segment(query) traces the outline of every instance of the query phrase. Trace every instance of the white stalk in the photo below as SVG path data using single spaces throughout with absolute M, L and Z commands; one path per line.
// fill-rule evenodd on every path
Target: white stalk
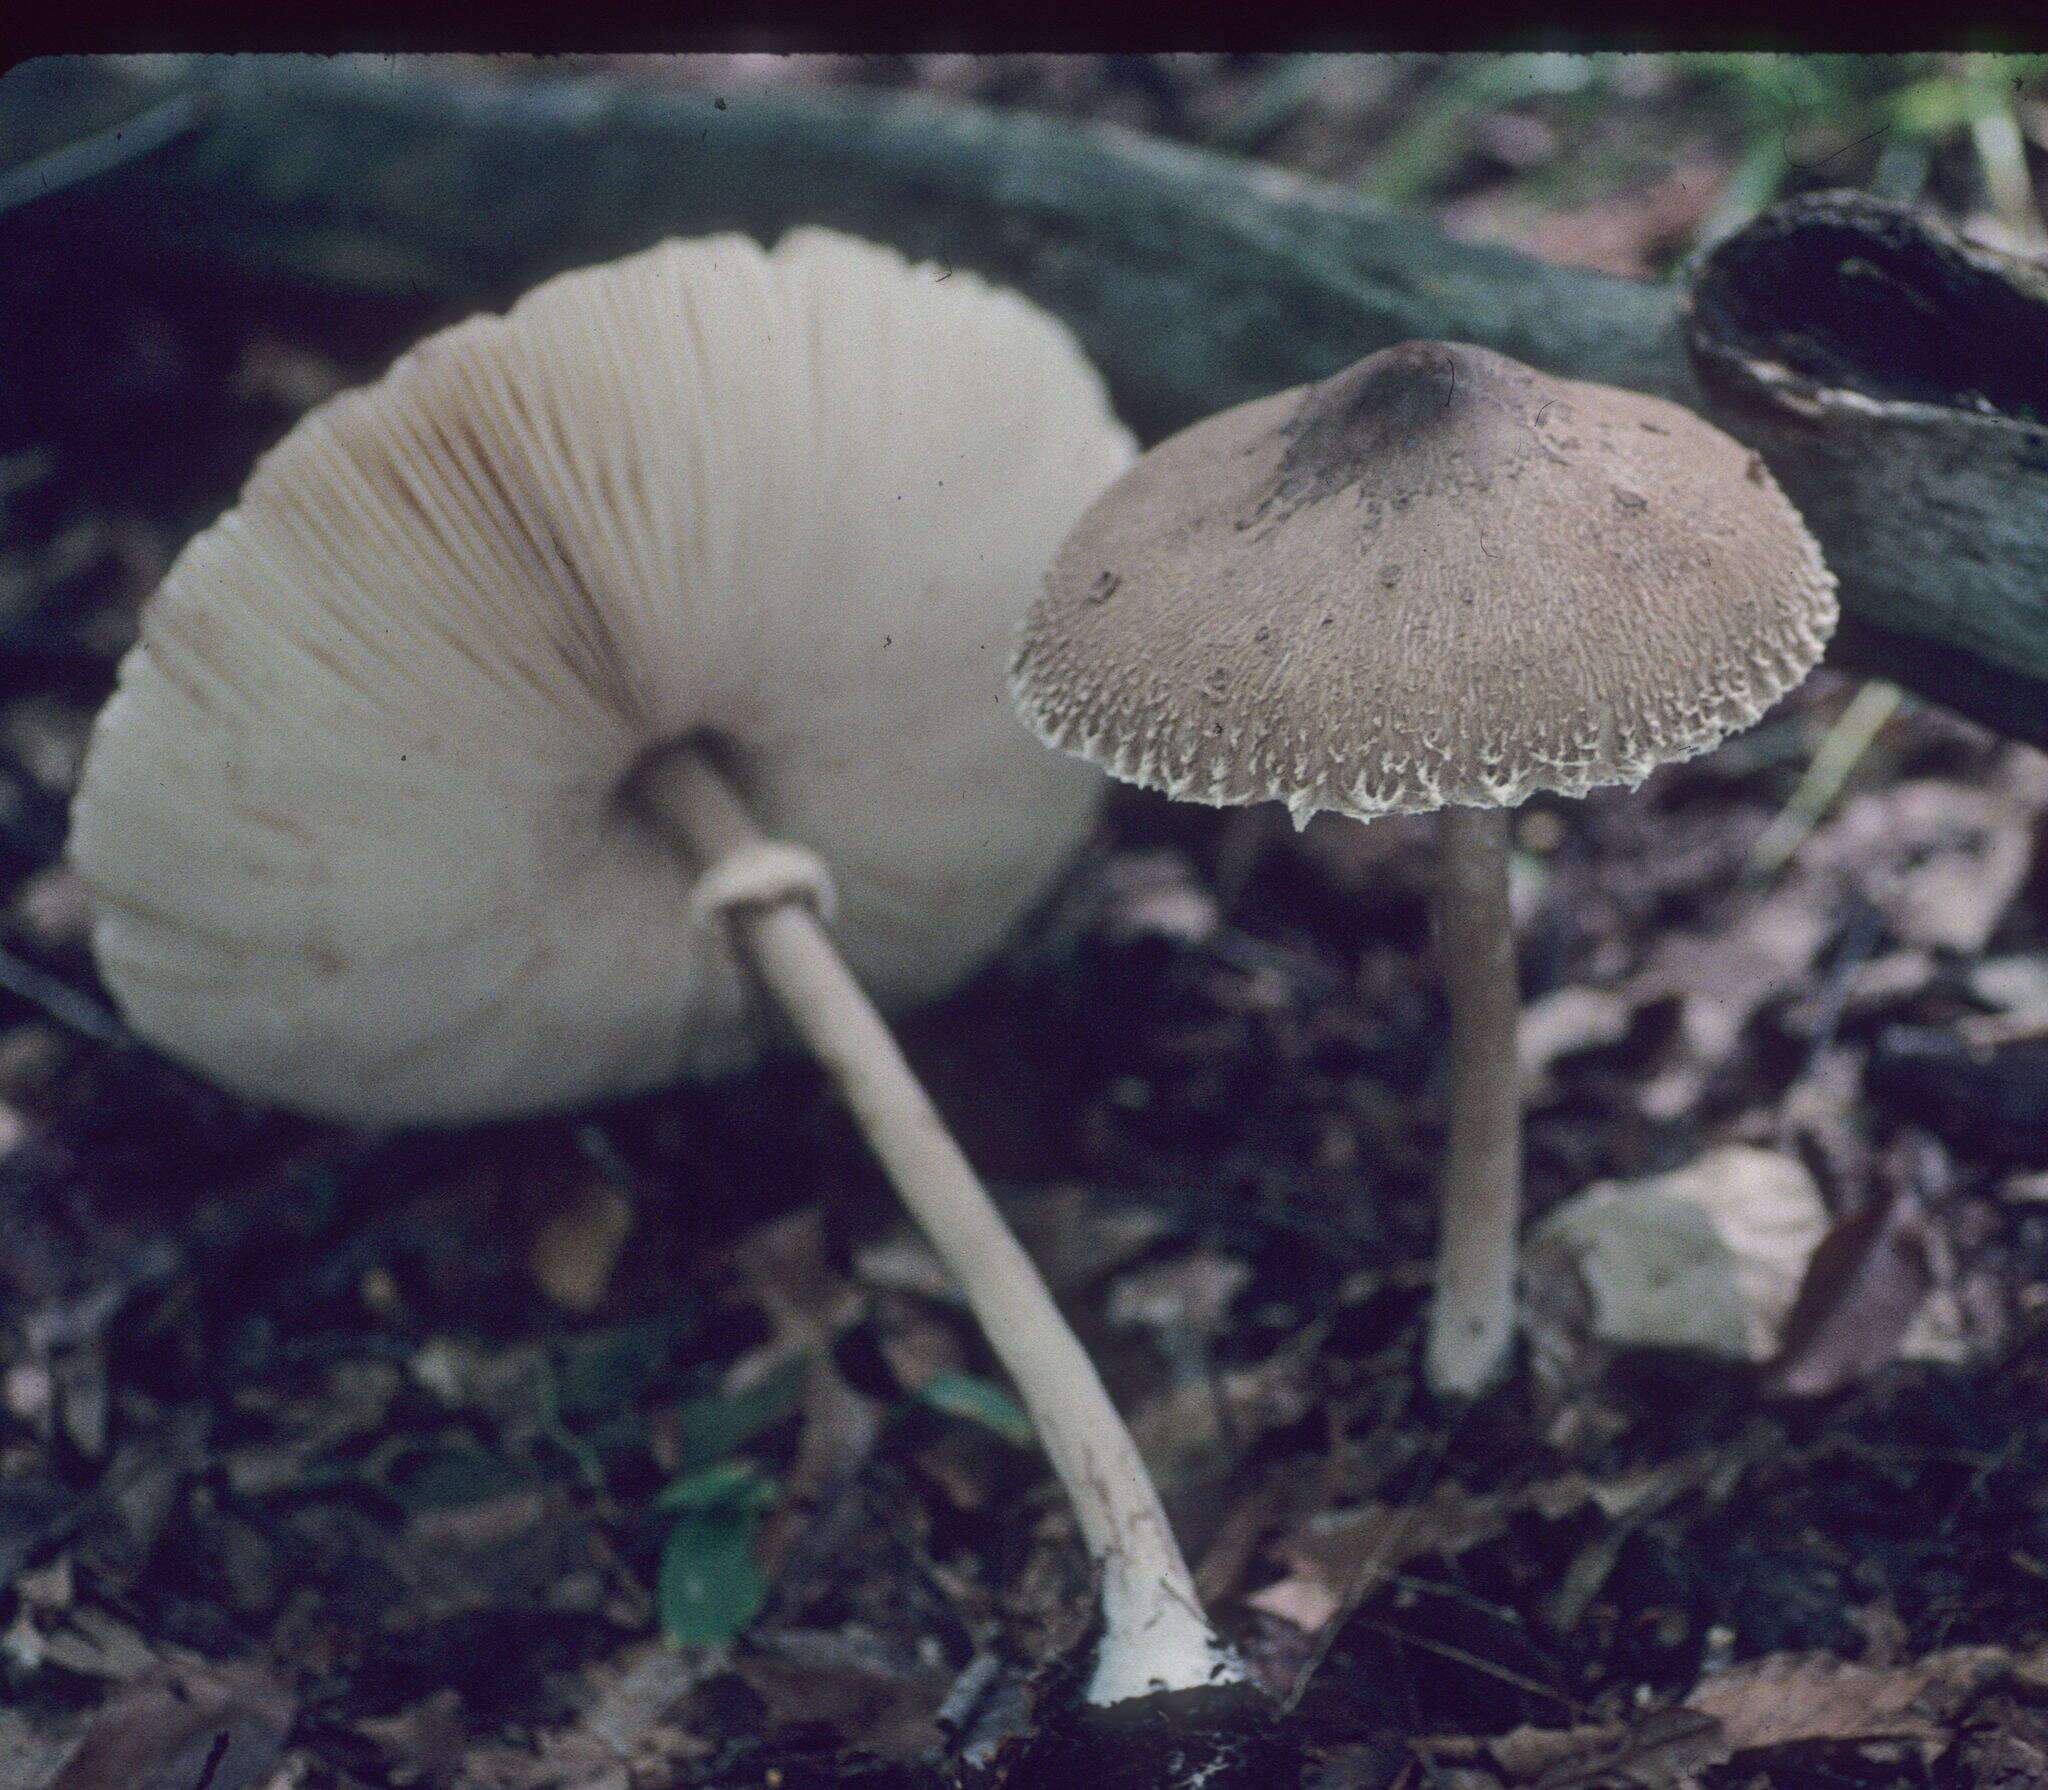
M 1510 1360 L 1515 1328 L 1516 1264 L 1522 1181 L 1522 1130 L 1516 1032 L 1520 1004 L 1508 893 L 1508 810 L 1452 806 L 1440 813 L 1439 883 L 1435 908 L 1436 950 L 1447 997 L 1450 1027 L 1450 1110 L 1440 1201 L 1436 1289 L 1427 1327 L 1424 1382 L 1439 1395 L 1476 1396 L 1500 1378 Z
M 1086 1546 L 1101 1575 L 1104 1631 L 1086 1700 L 1102 1707 L 1153 1692 L 1236 1682 L 1245 1670 L 1211 1629 L 1148 1473 L 1094 1366 L 821 924 L 816 902 L 828 886 L 815 858 L 763 836 L 730 784 L 698 749 L 667 754 L 646 769 L 638 789 L 645 807 L 707 871 L 700 889 L 727 915 L 742 949 L 803 1040 L 835 1079 L 876 1156 L 929 1241 L 955 1278 L 1029 1414 L 1054 1471 L 1070 1496 Z

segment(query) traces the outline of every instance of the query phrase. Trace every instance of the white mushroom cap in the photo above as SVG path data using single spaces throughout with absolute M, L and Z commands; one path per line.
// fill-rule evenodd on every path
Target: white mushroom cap
M 1015 625 L 1061 537 L 1133 450 L 1070 335 L 1023 299 L 824 231 L 800 230 L 769 253 L 740 236 L 674 243 L 547 282 L 502 315 L 477 317 L 421 343 L 377 383 L 318 408 L 257 466 L 236 507 L 187 546 L 156 595 L 88 752 L 69 850 L 96 895 L 95 946 L 106 981 L 139 1034 L 238 1091 L 306 1112 L 376 1122 L 452 1121 L 557 1108 L 732 1066 L 753 1048 L 752 1006 L 723 925 L 692 917 L 689 875 L 621 796 L 636 765 L 659 747 L 708 733 L 763 828 L 820 854 L 838 885 L 837 935 L 854 970 L 884 1004 L 931 998 L 969 974 L 1038 896 L 1089 824 L 1098 781 L 1017 728 L 1003 685 Z
M 1833 581 L 1804 525 L 1756 456 L 1682 407 L 1631 392 L 1550 377 L 1481 348 L 1413 341 L 1378 352 L 1324 381 L 1221 412 L 1152 449 L 1092 506 L 1063 549 L 1027 624 L 1012 683 L 1026 718 L 1048 742 L 1176 797 L 1220 804 L 1279 798 L 1301 819 L 1322 808 L 1358 816 L 1516 803 L 1541 788 L 1575 795 L 1703 750 L 1753 721 L 1815 664 L 1837 616 Z

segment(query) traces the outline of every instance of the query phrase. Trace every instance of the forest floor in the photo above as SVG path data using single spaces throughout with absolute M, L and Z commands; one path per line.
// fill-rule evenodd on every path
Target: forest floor
M 1510 1381 L 1462 1413 L 1431 1401 L 1416 1377 L 1443 1131 L 1443 1009 L 1427 943 L 1433 825 L 1199 810 L 1123 790 L 1052 908 L 969 988 L 903 1023 L 907 1050 L 1052 1282 L 1145 1448 L 1209 1605 L 1308 1746 L 1323 1787 L 2048 1785 L 2048 757 L 1825 668 L 1749 733 L 1634 790 L 1528 803 L 1515 826 L 1532 1221 L 1523 1348 Z M 967 1315 L 814 1068 L 796 1059 L 580 1116 L 418 1136 L 364 1135 L 251 1108 L 133 1044 L 98 986 L 62 834 L 85 730 L 162 569 L 291 420 L 401 347 L 331 294 L 136 270 L 42 345 L 76 374 L 58 411 L 0 407 L 0 896 L 0 1790 L 660 1790 L 701 1785 L 929 1785 L 1029 1722 L 1033 1668 L 1081 1646 L 1091 1588 L 1072 1522 Z M 1650 277 L 1669 269 L 1780 147 L 1777 186 L 1897 182 L 2008 241 L 2030 231 L 1969 124 L 1864 137 L 1876 73 L 1829 68 L 1808 129 L 1770 110 L 1807 102 L 1671 59 L 1202 58 L 726 58 L 565 70 L 719 85 L 901 83 L 1184 137 L 1350 182 L 1535 253 Z M 1662 1314 L 1722 1313 L 1719 1356 L 1611 1310 L 1567 1201 L 1676 1170 L 1746 1252 L 1746 1269 Z M 763 1494 L 695 1526 L 657 1494 L 711 1468 Z M 1833 793 L 1794 794 L 1845 716 L 1866 737 Z M 2030 69 L 2009 109 L 2039 166 L 2044 85 Z M 725 1601 L 680 1593 L 677 1559 L 713 1566 Z M 455 59 L 478 79 L 566 72 Z

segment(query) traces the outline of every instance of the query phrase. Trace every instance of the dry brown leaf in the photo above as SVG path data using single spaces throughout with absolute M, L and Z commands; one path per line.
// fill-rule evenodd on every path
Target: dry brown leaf
M 625 1192 L 602 1177 L 590 1177 L 569 1188 L 535 1233 L 528 1250 L 528 1267 L 537 1287 L 554 1304 L 573 1313 L 586 1315 L 602 1303 L 634 1222 L 634 1206 Z
M 1568 1051 L 1621 1036 L 1638 1009 L 1665 998 L 1679 1001 L 1680 1037 L 1673 1059 L 1640 1088 L 1639 1103 L 1651 1117 L 1676 1118 L 1693 1108 L 1713 1071 L 1731 1055 L 1750 1021 L 1771 1001 L 1805 992 L 1844 895 L 1854 890 L 1878 909 L 1899 949 L 1866 964 L 1848 993 L 1850 1005 L 1897 1000 L 1926 981 L 1928 949 L 1980 952 L 2030 872 L 2032 819 L 2048 799 L 2048 775 L 2029 770 L 2024 755 L 2010 755 L 1993 789 L 1924 779 L 1858 797 L 1810 836 L 1783 877 L 1768 893 L 1736 901 L 1713 931 L 1669 932 L 1654 945 L 1641 968 L 1617 987 L 1564 989 L 1531 1006 L 1521 1052 L 1532 1075 Z
M 1584 1743 L 1570 1751 L 1558 1753 L 1532 1770 L 1532 1762 L 1542 1756 L 1540 1731 L 1517 1730 L 1491 1744 L 1493 1758 L 1510 1777 L 1526 1776 L 1543 1790 L 1571 1790 L 1578 1786 L 1625 1786 L 1637 1790 L 1662 1790 L 1691 1781 L 1696 1773 L 1726 1758 L 1728 1750 L 1719 1723 L 1707 1714 L 1682 1708 L 1656 1711 L 1615 1734 L 1582 1729 L 1565 1732 L 1587 1736 Z
M 834 1361 L 832 1346 L 838 1331 L 859 1318 L 865 1302 L 858 1288 L 839 1274 L 827 1255 L 820 1212 L 812 1206 L 754 1230 L 734 1246 L 733 1258 L 746 1289 L 772 1326 L 773 1340 L 754 1356 L 750 1367 L 800 1357 L 808 1361 L 801 1397 L 802 1421 L 796 1458 L 781 1480 L 786 1506 L 768 1522 L 759 1554 L 770 1573 L 794 1538 L 791 1513 L 858 1466 L 871 1452 L 882 1427 L 880 1406 L 847 1382 Z
M 1528 1239 L 1531 1270 L 1553 1251 L 1565 1259 L 1587 1288 L 1583 1304 L 1592 1340 L 1618 1346 L 1673 1348 L 1758 1361 L 1771 1357 L 1808 1263 L 1827 1228 L 1827 1210 L 1809 1172 L 1794 1158 L 1742 1144 L 1726 1144 L 1675 1171 L 1624 1182 L 1597 1182 L 1547 1214 Z
M 18 1710 L 0 1707 L 0 1785 L 13 1787 L 47 1786 L 56 1781 L 67 1753 L 71 1750 L 69 1739 L 46 1735 L 30 1724 L 26 1716 Z
M 1955 1025 L 1956 1034 L 1973 1047 L 1983 1048 L 2048 1037 L 2048 956 L 2018 955 L 1983 960 L 1973 966 L 1968 977 L 1971 994 L 1997 1009 L 1994 1013 L 1964 1017 Z
M 1645 1111 L 1656 1117 L 1674 1117 L 1692 1108 L 1712 1071 L 1732 1054 L 1750 1020 L 1769 1002 L 1801 985 L 1810 973 L 1831 929 L 1832 891 L 1817 887 L 1815 879 L 1794 875 L 1773 892 L 1732 915 L 1722 930 L 1712 933 L 1672 933 L 1659 940 L 1643 970 L 1627 984 L 1626 995 L 1635 1007 L 1673 996 L 1680 1001 L 1682 1050 L 1679 1059 L 1644 1086 L 1639 1097 Z
M 1121 1275 L 1111 1287 L 1105 1313 L 1111 1324 L 1160 1331 L 1215 1333 L 1224 1329 L 1230 1304 L 1251 1280 L 1251 1267 L 1242 1258 L 1208 1250 L 1197 1250 Z
M 912 1294 L 957 1308 L 963 1303 L 957 1284 L 926 1241 L 907 1225 L 878 1241 L 863 1245 L 853 1253 L 852 1264 L 858 1282 L 873 1289 Z
M 2048 1171 L 2016 1172 L 2001 1181 L 1998 1189 L 1999 1195 L 2003 1200 L 2027 1203 L 2048 1203 Z
M 952 1683 L 952 1673 L 907 1667 L 857 1624 L 836 1630 L 790 1629 L 764 1633 L 734 1661 L 734 1668 L 761 1697 L 776 1728 L 818 1721 L 831 1726 L 848 1745 L 885 1758 L 908 1761 L 920 1758 L 942 1743 L 944 1737 L 934 1719 Z
M 167 1665 L 117 1691 L 96 1713 L 83 1741 L 48 1790 L 242 1790 L 259 1782 L 283 1749 L 295 1715 L 295 1701 L 259 1664 L 194 1664 Z
M 444 1688 L 388 1717 L 360 1719 L 352 1725 L 379 1749 L 393 1778 L 400 1783 L 438 1782 L 461 1757 L 466 1729 L 460 1694 Z
M 1071 1292 L 1119 1269 L 1149 1248 L 1164 1234 L 1168 1220 L 1155 1206 L 1105 1204 L 1082 1185 L 1063 1183 L 1005 1205 L 1005 1215 L 1054 1293 Z
M 1375 1584 L 1409 1560 L 1439 1553 L 1454 1556 L 1503 1532 L 1516 1503 L 1512 1494 L 1474 1494 L 1452 1481 L 1443 1481 L 1421 1500 L 1402 1505 L 1380 1503 L 1320 1512 L 1272 1546 L 1273 1554 L 1292 1569 L 1289 1576 L 1246 1598 L 1248 1605 L 1304 1627 L 1318 1627 L 1368 1594 Z
M 1548 1067 L 1563 1056 L 1619 1042 L 1629 1031 L 1637 1004 L 1619 991 L 1585 986 L 1566 986 L 1527 1004 L 1520 1014 L 1517 1030 L 1517 1054 L 1527 1100 L 1537 1099 Z
M 1694 1774 L 1729 1756 L 1716 1719 L 1701 1712 L 1681 1708 L 1658 1710 L 1633 1723 L 1610 1722 L 1581 1724 L 1567 1729 L 1545 1729 L 1525 1725 L 1498 1736 L 1432 1736 L 1410 1742 L 1429 1760 L 1465 1759 L 1485 1761 L 1509 1783 L 1540 1786 L 1542 1790 L 1667 1790 L 1693 1781 Z
M 1935 957 L 1924 948 L 1894 950 L 1862 961 L 1849 969 L 1839 988 L 1832 973 L 1809 993 L 1789 1003 L 1784 1013 L 1787 1026 L 1796 1034 L 1812 1039 L 1841 1024 L 1842 1019 L 1862 1016 L 1884 1008 L 1900 1006 L 1930 988 L 1938 974 Z
M 662 1642 L 637 1644 L 589 1673 L 599 1685 L 598 1693 L 573 1723 L 546 1736 L 535 1754 L 492 1741 L 472 1749 L 463 1762 L 470 1778 L 495 1790 L 625 1790 L 633 1781 L 662 1781 L 661 1768 L 707 1750 L 677 1718 L 688 1696 L 705 1677 L 725 1669 L 722 1651 L 673 1648 Z
M 1320 1512 L 1270 1546 L 1269 1552 L 1293 1569 L 1289 1576 L 1245 1599 L 1248 1604 L 1287 1621 L 1299 1621 L 1298 1613 L 1319 1614 L 1322 1622 L 1364 1600 L 1379 1582 L 1409 1561 L 1437 1553 L 1452 1557 L 1501 1535 L 1516 1512 L 1531 1511 L 1547 1522 L 1557 1522 L 1589 1502 L 1611 1523 L 1639 1520 L 1688 1490 L 1727 1471 L 1743 1454 L 1724 1448 L 1694 1451 L 1657 1465 L 1602 1480 L 1573 1471 L 1508 1491 L 1478 1495 L 1449 1480 L 1438 1483 L 1427 1497 L 1404 1505 L 1377 1503 Z
M 1221 920 L 1215 896 L 1201 884 L 1185 855 L 1168 847 L 1156 850 L 1118 852 L 1108 859 L 1101 872 L 1103 903 L 1097 925 L 1104 936 L 1119 943 L 1154 937 L 1185 946 L 1199 945 L 1215 935 Z
M 1307 1410 L 1305 1365 L 1294 1350 L 1281 1349 L 1248 1367 L 1215 1373 L 1180 1375 L 1130 1413 L 1130 1429 L 1148 1468 L 1161 1485 L 1172 1487 L 1200 1472 L 1224 1467 L 1229 1456 L 1268 1429 L 1297 1421 Z
M 24 1602 L 7 1642 L 18 1660 L 26 1660 L 32 1651 L 36 1664 L 46 1660 L 84 1676 L 137 1682 L 151 1675 L 160 1664 L 160 1655 L 138 1631 L 91 1604 L 68 1606 L 46 1630 L 24 1631 L 30 1620 L 31 1608 Z
M 1934 1268 L 1938 1244 L 1917 1185 L 1931 1142 L 1906 1134 L 1889 1158 L 1879 1195 L 1836 1224 L 1813 1252 L 1793 1307 L 1784 1322 L 1782 1348 L 1764 1376 L 1768 1390 L 1792 1397 L 1822 1397 L 1866 1376 L 1894 1356 L 1937 1284 Z
M 2020 794 L 1924 778 L 1858 796 L 1801 848 L 1800 865 L 1852 882 L 1882 913 L 1900 944 L 1945 949 L 1965 954 L 1980 953 L 2030 871 L 2033 804 Z
M 1562 209 L 1531 206 L 1517 199 L 1488 197 L 1455 202 L 1443 208 L 1442 221 L 1453 234 L 1471 240 L 1505 243 L 1545 261 L 1631 277 L 1651 277 L 1674 251 L 1687 247 L 1726 185 L 1727 168 L 1719 158 L 1696 152 L 1685 155 L 1662 177 L 1649 184 L 1623 188 L 1581 205 Z
M 1686 1707 L 1717 1718 L 1730 1751 L 1812 1740 L 1862 1740 L 1888 1738 L 1937 1742 L 1945 1737 L 1945 1726 L 1979 1690 L 2010 1676 L 2037 1687 L 2048 1682 L 2048 1648 L 2020 1656 L 1998 1646 L 1967 1646 L 1944 1650 L 1903 1666 L 1877 1667 L 1846 1662 L 1832 1655 L 1778 1654 L 1732 1666 L 1703 1680 L 1686 1699 Z
M 2035 1704 L 2008 1697 L 1988 1697 L 1972 1715 L 1957 1743 L 1958 1781 L 1995 1790 L 2030 1790 L 2048 1782 L 2048 1714 Z
M 899 1388 L 912 1395 L 938 1376 L 969 1371 L 970 1364 L 955 1326 L 934 1316 L 927 1302 L 885 1291 L 875 1294 L 870 1326 L 879 1351 Z
M 1613 1722 L 1558 1729 L 1522 1727 L 1500 1736 L 1434 1736 L 1410 1743 L 1428 1759 L 1489 1763 L 1510 1783 L 1550 1790 L 1671 1790 L 1741 1751 L 1813 1741 L 1943 1743 L 1982 1692 L 2010 1680 L 2034 1690 L 2048 1686 L 2048 1647 L 2019 1655 L 1993 1645 L 1947 1649 L 1908 1664 L 1881 1667 L 1850 1663 L 1828 1654 L 1779 1654 L 1733 1666 L 1702 1680 L 1683 1703 L 1627 1724 Z

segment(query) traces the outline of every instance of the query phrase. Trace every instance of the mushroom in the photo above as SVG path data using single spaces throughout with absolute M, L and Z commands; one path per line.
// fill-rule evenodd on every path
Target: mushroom
M 738 1065 L 760 1046 L 753 974 L 832 1072 L 885 1167 L 962 1287 L 1031 1415 L 1104 1578 L 1098 1702 L 1239 1675 L 1207 1624 L 1143 1464 L 1087 1358 L 861 991 L 894 1005 L 930 998 L 964 979 L 1043 892 L 1091 823 L 1099 780 L 1042 752 L 1014 724 L 1001 674 L 1015 620 L 1065 528 L 1134 452 L 1071 337 L 1023 299 L 826 231 L 800 230 L 770 253 L 738 236 L 675 243 L 567 275 L 419 344 L 377 383 L 314 410 L 255 469 L 237 505 L 184 549 L 151 604 L 84 764 L 69 851 L 95 896 L 94 944 L 105 979 L 137 1033 L 238 1092 L 326 1118 L 382 1124 L 449 1123 L 560 1109 Z
M 1508 810 L 1539 789 L 1575 796 L 1602 784 L 1638 784 L 1655 765 L 1695 755 L 1755 720 L 1816 663 L 1836 617 L 1834 586 L 1813 540 L 1756 455 L 1677 405 L 1635 393 L 1551 377 L 1479 347 L 1414 341 L 1381 350 L 1329 378 L 1213 415 L 1153 448 L 1095 502 L 1067 540 L 1026 623 L 1011 680 L 1024 716 L 1046 742 L 1169 795 L 1217 805 L 1282 800 L 1299 826 L 1321 809 L 1358 817 L 1442 809 L 1435 932 L 1450 1014 L 1450 1106 L 1436 1283 L 1424 1352 L 1427 1383 L 1442 1394 L 1475 1395 L 1503 1373 L 1511 1344 L 1522 1150 L 1514 1036 L 1519 1002 L 1507 899 Z

